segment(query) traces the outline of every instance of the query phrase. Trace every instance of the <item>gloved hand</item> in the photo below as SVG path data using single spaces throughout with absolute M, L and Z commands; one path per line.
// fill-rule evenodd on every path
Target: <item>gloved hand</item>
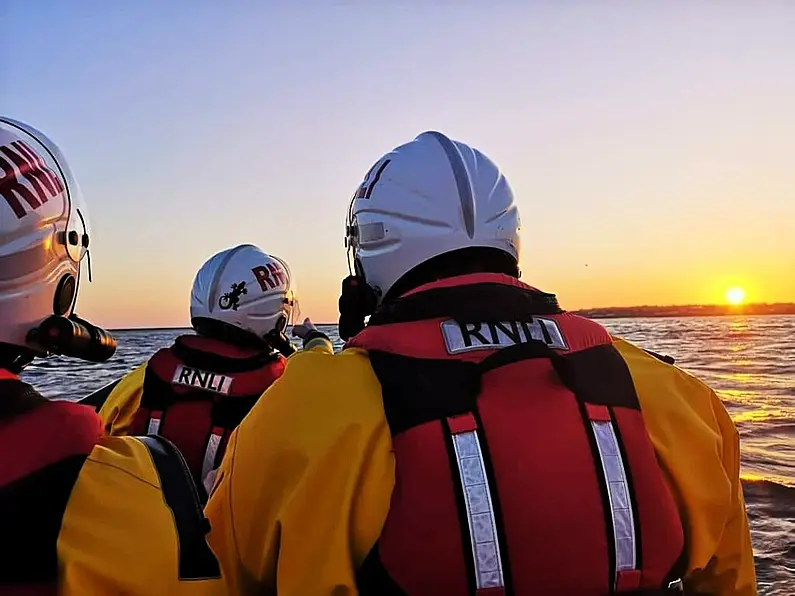
M 317 331 L 317 329 L 308 317 L 304 319 L 303 323 L 299 324 L 293 326 L 292 333 L 293 336 L 303 339 L 312 331 Z
M 319 338 L 323 338 L 330 341 L 330 338 L 324 333 L 318 330 L 308 317 L 301 324 L 295 325 L 294 324 L 292 332 L 293 336 L 301 338 L 303 342 L 303 346 L 305 349 L 309 341 Z

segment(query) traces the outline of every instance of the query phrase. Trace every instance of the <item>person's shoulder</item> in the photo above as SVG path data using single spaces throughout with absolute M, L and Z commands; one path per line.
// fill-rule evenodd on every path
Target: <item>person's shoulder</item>
M 66 401 L 49 401 L 43 398 L 41 402 L 30 410 L 21 413 L 7 429 L 7 438 L 11 444 L 16 444 L 19 452 L 12 458 L 6 458 L 5 478 L 13 480 L 26 476 L 46 479 L 46 483 L 54 486 L 75 475 L 102 435 L 101 423 L 91 408 Z
M 372 368 L 366 351 L 359 349 L 347 349 L 337 353 L 320 350 L 309 350 L 298 352 L 287 359 L 285 369 L 280 379 L 270 386 L 260 401 L 265 401 L 251 411 L 267 410 L 270 415 L 287 415 L 291 418 L 313 419 L 327 415 L 341 420 L 346 417 L 377 418 L 383 415 L 383 409 L 379 382 Z M 279 409 L 290 411 L 278 413 Z
M 377 389 L 379 385 L 371 366 L 367 352 L 361 349 L 352 348 L 333 353 L 323 350 L 308 350 L 299 352 L 287 359 L 281 382 L 284 386 L 296 384 L 308 388 L 313 387 L 322 388 L 324 392 L 335 391 L 342 391 L 347 394 L 359 393 Z
M 156 487 L 159 483 L 158 474 L 151 454 L 145 443 L 139 437 L 125 436 L 104 436 L 96 444 L 88 457 L 88 463 L 94 468 L 100 470 L 106 470 L 99 473 L 106 474 L 108 469 L 112 469 L 123 474 L 120 478 L 128 481 L 134 479 Z
M 599 322 L 569 311 L 565 311 L 555 317 L 556 325 L 563 336 L 562 341 L 569 344 L 569 348 L 576 351 L 602 345 L 610 342 L 611 338 L 609 331 Z
M 57 433 L 59 443 L 70 446 L 70 451 L 77 453 L 88 453 L 102 436 L 102 421 L 92 407 L 68 401 L 54 400 L 42 405 L 41 413 L 49 420 L 47 427 L 52 432 Z
M 675 359 L 667 354 L 648 349 L 642 348 L 622 338 L 613 336 L 611 339 L 613 347 L 619 352 L 633 373 L 640 372 L 644 374 L 650 374 L 675 377 L 686 385 L 696 388 L 711 391 L 707 385 L 697 377 L 676 365 Z
M 303 350 L 294 354 L 285 361 L 285 375 L 306 375 L 308 370 L 314 373 L 323 372 L 335 377 L 341 374 L 355 372 L 365 373 L 370 367 L 369 359 L 366 351 L 358 348 L 348 348 L 339 352 L 317 349 Z
M 62 400 L 51 400 L 47 405 L 48 409 L 52 411 L 52 415 L 69 420 L 76 424 L 83 424 L 87 426 L 95 426 L 98 418 L 93 408 L 74 401 Z
M 714 391 L 702 380 L 672 363 L 662 355 L 648 351 L 620 338 L 613 338 L 613 345 L 627 364 L 644 411 L 653 415 L 673 414 L 681 417 L 687 412 L 689 417 L 694 415 L 711 426 L 715 425 L 714 408 L 721 403 Z
M 146 361 L 127 373 L 118 380 L 112 387 L 102 402 L 98 411 L 99 416 L 104 420 L 109 417 L 115 416 L 114 412 L 118 411 L 130 403 L 133 398 L 139 396 L 143 385 L 148 365 Z M 137 399 L 135 402 L 137 408 Z

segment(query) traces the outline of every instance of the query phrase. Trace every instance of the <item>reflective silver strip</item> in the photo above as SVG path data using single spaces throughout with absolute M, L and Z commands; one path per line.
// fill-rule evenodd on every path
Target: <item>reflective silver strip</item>
M 631 497 L 624 464 L 612 421 L 596 421 L 592 420 L 591 423 L 599 453 L 602 467 L 607 486 L 612 518 L 615 548 L 616 574 L 621 571 L 636 569 L 636 538 L 632 508 Z
M 497 536 L 495 516 L 483 459 L 478 437 L 475 431 L 453 434 L 453 442 L 467 510 L 467 517 L 475 567 L 477 589 L 503 587 L 504 583 L 501 556 Z
M 147 434 L 152 435 L 157 435 L 158 433 L 161 420 L 158 416 L 158 418 L 154 417 L 150 417 L 148 427 Z
M 222 435 L 213 433 L 210 436 L 205 452 L 203 460 L 201 475 L 202 481 L 214 467 L 217 452 L 222 439 Z

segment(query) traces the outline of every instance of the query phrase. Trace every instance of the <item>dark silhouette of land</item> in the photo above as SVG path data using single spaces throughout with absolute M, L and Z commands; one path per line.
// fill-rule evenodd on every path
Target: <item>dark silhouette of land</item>
M 767 315 L 795 315 L 795 303 L 755 303 L 757 304 L 733 305 L 684 305 L 612 307 L 581 309 L 572 312 L 594 319 L 605 318 L 680 317 L 707 316 Z

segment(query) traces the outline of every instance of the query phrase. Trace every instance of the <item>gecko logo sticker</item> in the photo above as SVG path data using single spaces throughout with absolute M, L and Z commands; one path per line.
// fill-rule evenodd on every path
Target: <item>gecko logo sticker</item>
M 23 200 L 31 210 L 36 210 L 49 200 L 65 190 L 63 183 L 59 178 L 46 164 L 43 159 L 21 140 L 17 140 L 7 145 L 0 147 L 0 193 L 19 220 L 29 213 L 22 204 Z
M 245 281 L 234 283 L 231 286 L 231 291 L 223 294 L 219 299 L 218 305 L 223 310 L 237 310 L 239 305 L 239 300 L 240 296 L 248 293 Z

